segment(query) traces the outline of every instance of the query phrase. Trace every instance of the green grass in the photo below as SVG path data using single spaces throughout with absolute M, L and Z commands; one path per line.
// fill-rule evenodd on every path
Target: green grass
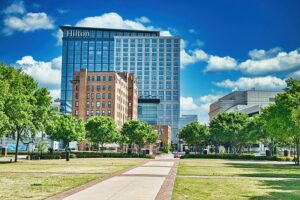
M 72 159 L 68 162 L 62 159 L 58 160 L 44 160 L 24 161 L 16 163 L 6 164 L 0 164 L 1 172 L 31 172 L 31 173 L 35 172 L 40 173 L 38 172 L 61 173 L 76 173 L 99 174 L 103 174 L 114 173 L 118 171 L 135 165 L 144 159 L 118 158 L 86 158 L 84 159 Z
M 52 160 L 30 161 L 23 161 L 16 163 L 0 163 L 0 199 L 43 199 L 73 188 L 109 174 L 115 173 L 121 170 L 123 170 L 141 163 L 145 159 L 117 158 L 94 158 L 92 159 L 71 159 L 68 163 L 64 160 Z
M 177 178 L 175 184 L 175 188 L 173 194 L 173 200 L 198 200 L 205 199 L 203 200 L 228 199 L 259 199 L 263 200 L 268 199 L 276 199 L 293 200 L 300 199 L 300 181 L 290 180 L 263 180 L 259 178 L 253 179 L 219 179 L 197 178 Z
M 0 179 L 0 199 L 44 199 L 53 195 L 67 190 L 99 178 L 99 176 L 83 176 L 51 175 L 34 175 L 24 174 L 20 175 L 16 174 L 1 174 Z
M 173 200 L 190 199 L 188 200 L 199 199 L 263 199 L 288 199 L 286 200 L 300 199 L 300 166 L 272 164 L 263 162 L 258 162 L 252 163 L 240 161 L 217 160 L 207 159 L 185 159 L 180 161 L 179 168 L 177 172 L 178 177 L 176 179 L 173 194 Z M 217 176 L 208 178 L 190 177 L 188 176 Z M 275 178 L 290 178 L 288 179 L 280 180 Z
M 264 162 L 254 161 L 257 163 L 249 163 L 241 161 L 218 160 L 206 159 L 184 159 L 180 161 L 180 166 L 177 173 L 179 175 L 186 175 L 191 176 L 189 175 L 204 176 L 235 176 L 258 177 L 272 177 L 293 178 L 300 178 L 300 167 L 288 164 L 269 164 Z

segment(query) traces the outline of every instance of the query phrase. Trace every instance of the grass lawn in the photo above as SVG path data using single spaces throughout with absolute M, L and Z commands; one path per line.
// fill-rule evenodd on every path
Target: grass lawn
M 300 199 L 300 167 L 291 165 L 273 164 L 261 162 L 249 163 L 242 161 L 214 160 L 213 159 L 186 159 L 180 160 L 180 164 L 177 173 L 178 177 L 176 179 L 173 195 L 173 200 L 190 199 L 188 200 L 199 199 L 251 199 Z M 201 178 L 188 176 L 218 176 L 216 177 L 207 177 Z M 291 178 L 281 180 L 275 178 L 284 178 L 282 177 Z
M 180 162 L 180 166 L 177 172 L 178 175 L 186 175 L 209 176 L 234 176 L 257 177 L 271 177 L 294 178 L 300 178 L 300 167 L 292 165 L 284 164 L 269 164 L 270 162 L 259 161 L 255 161 L 255 163 L 250 163 L 246 161 L 236 161 L 208 159 L 181 159 Z
M 46 198 L 75 187 L 112 173 L 134 166 L 144 161 L 144 159 L 118 158 L 89 158 L 85 159 L 71 159 L 69 163 L 64 160 L 52 160 L 30 161 L 23 161 L 16 163 L 0 163 L 0 199 L 44 199 Z

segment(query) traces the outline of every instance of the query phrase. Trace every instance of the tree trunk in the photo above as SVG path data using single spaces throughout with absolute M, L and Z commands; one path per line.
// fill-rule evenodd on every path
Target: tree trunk
M 300 145 L 298 140 L 296 143 L 297 154 L 296 165 L 299 165 L 300 163 L 299 164 L 299 160 L 300 154 L 299 156 L 300 150 Z
M 104 143 L 101 143 L 101 153 L 105 152 L 104 151 Z
M 21 130 L 17 129 L 17 138 L 15 139 L 17 139 L 16 143 L 15 158 L 15 162 L 19 161 L 18 160 L 18 150 L 20 138 L 20 131 Z

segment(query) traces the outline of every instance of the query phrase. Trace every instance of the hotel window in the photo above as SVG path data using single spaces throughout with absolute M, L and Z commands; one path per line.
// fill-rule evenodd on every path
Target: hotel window
M 90 93 L 87 94 L 87 99 L 91 98 L 90 97 Z
M 105 91 L 106 90 L 106 86 L 102 86 L 102 90 Z
M 87 80 L 90 81 L 90 76 L 88 76 Z
M 96 90 L 99 91 L 101 90 L 101 86 L 97 86 Z
M 87 87 L 87 91 L 90 91 L 90 86 L 88 85 Z
M 101 77 L 99 76 L 97 76 L 97 81 L 100 82 L 101 81 Z
M 78 110 L 75 110 L 75 116 L 78 116 Z
M 106 76 L 103 76 L 102 79 L 105 83 L 106 80 Z
M 94 86 L 91 86 L 91 91 L 94 91 Z
M 96 96 L 97 100 L 98 99 L 102 98 L 100 97 L 100 93 L 97 93 Z
M 77 84 L 75 87 L 76 92 L 77 91 L 79 90 L 79 86 Z
M 94 105 L 94 102 L 92 100 L 91 102 L 91 107 L 95 106 Z
M 94 99 L 94 93 L 91 94 L 91 99 Z
M 111 91 L 111 86 L 108 86 L 108 91 Z
M 112 81 L 112 76 L 108 76 L 108 80 L 109 82 Z
M 111 101 L 108 101 L 108 106 L 110 109 L 111 105 Z
M 89 108 L 90 103 L 88 100 L 86 103 L 87 108 L 88 106 Z
M 105 110 L 102 110 L 102 116 L 105 116 Z
M 88 109 L 86 112 L 86 116 L 89 116 L 90 113 Z
M 96 102 L 96 107 L 100 107 L 100 102 Z
M 91 115 L 92 117 L 94 113 L 94 111 L 93 110 L 90 111 Z
M 105 93 L 102 94 L 102 99 L 105 99 L 106 97 Z
M 111 99 L 111 94 L 109 93 L 108 95 L 108 99 Z
M 111 110 L 108 110 L 108 116 L 111 116 Z
M 77 101 L 75 101 L 75 107 L 78 107 L 79 106 L 79 102 Z
M 102 108 L 105 108 L 105 102 L 102 102 Z
M 76 100 L 77 99 L 79 98 L 79 94 L 77 92 L 75 95 Z
M 100 111 L 98 110 L 96 110 L 96 115 L 99 116 L 100 115 Z

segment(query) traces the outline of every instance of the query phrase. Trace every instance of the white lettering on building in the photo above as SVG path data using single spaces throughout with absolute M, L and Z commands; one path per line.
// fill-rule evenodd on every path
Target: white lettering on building
M 89 37 L 89 32 L 87 31 L 73 30 L 67 30 L 66 33 L 66 37 Z

